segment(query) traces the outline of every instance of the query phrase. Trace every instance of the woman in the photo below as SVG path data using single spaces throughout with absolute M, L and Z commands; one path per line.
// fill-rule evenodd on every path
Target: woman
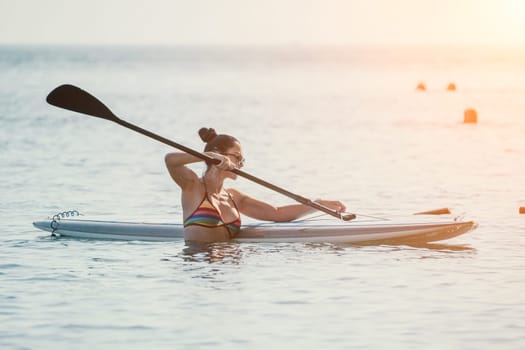
M 308 206 L 301 204 L 296 204 L 276 207 L 253 198 L 235 189 L 225 189 L 223 185 L 225 179 L 236 179 L 237 175 L 230 171 L 235 168 L 241 168 L 244 164 L 242 149 L 240 142 L 232 136 L 226 135 L 218 135 L 213 128 L 200 128 L 199 133 L 200 137 L 206 144 L 204 152 L 212 158 L 220 160 L 219 164 L 213 165 L 209 164 L 205 173 L 202 178 L 185 165 L 203 160 L 187 153 L 178 152 L 170 153 L 165 156 L 166 165 L 172 178 L 180 187 L 182 191 L 182 200 L 185 240 L 202 243 L 226 241 L 234 237 L 239 233 L 241 225 L 240 213 L 259 220 L 283 222 L 292 220 L 316 210 Z M 316 200 L 317 203 L 338 211 L 345 211 L 345 207 L 341 202 L 337 201 Z

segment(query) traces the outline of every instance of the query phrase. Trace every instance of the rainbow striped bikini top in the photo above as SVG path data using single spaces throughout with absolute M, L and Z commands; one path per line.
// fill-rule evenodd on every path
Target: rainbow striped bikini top
M 184 221 L 184 227 L 195 225 L 208 228 L 225 227 L 229 234 L 230 238 L 232 238 L 239 233 L 241 225 L 240 213 L 230 194 L 228 194 L 233 203 L 238 215 L 237 219 L 229 223 L 225 223 L 217 209 L 212 204 L 208 197 L 207 189 L 203 199 L 194 212 Z

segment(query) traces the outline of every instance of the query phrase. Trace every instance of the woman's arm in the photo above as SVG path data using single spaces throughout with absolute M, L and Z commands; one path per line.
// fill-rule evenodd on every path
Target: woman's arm
M 182 188 L 186 188 L 198 180 L 197 174 L 192 170 L 185 165 L 197 162 L 202 161 L 202 159 L 183 152 L 173 152 L 166 154 L 165 159 L 165 163 L 169 173 L 173 180 Z
M 294 220 L 309 213 L 316 211 L 314 208 L 301 204 L 295 204 L 277 207 L 262 201 L 253 198 L 234 189 L 230 189 L 229 191 L 232 195 L 241 213 L 248 216 L 259 220 L 281 222 L 285 222 Z M 315 202 L 332 209 L 343 212 L 346 208 L 344 204 L 338 201 L 316 200 Z
M 185 165 L 202 161 L 204 160 L 200 158 L 183 152 L 174 152 L 172 153 L 168 153 L 165 157 L 165 161 L 168 171 L 175 182 L 183 189 L 189 186 L 199 180 L 197 174 Z M 213 165 L 222 170 L 230 170 L 235 168 L 235 166 L 228 157 L 214 152 L 206 152 L 204 153 L 212 158 L 220 160 L 220 163 Z

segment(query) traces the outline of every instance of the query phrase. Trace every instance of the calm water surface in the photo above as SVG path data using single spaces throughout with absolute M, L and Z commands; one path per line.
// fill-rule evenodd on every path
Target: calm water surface
M 524 205 L 525 123 L 525 51 L 512 49 L 425 50 L 355 49 L 198 48 L 104 48 L 0 47 L 0 217 L 0 348 L 5 349 L 283 348 L 406 349 L 522 349 L 525 343 L 525 277 L 525 217 L 517 212 Z M 171 149 L 111 123 L 53 108 L 43 102 L 48 92 L 61 83 L 73 83 L 97 95 L 120 117 L 195 149 L 202 149 L 196 131 L 203 125 L 237 136 L 243 143 L 248 172 L 306 196 L 342 199 L 356 213 L 388 217 L 445 207 L 480 222 L 475 231 L 431 247 L 383 246 L 366 247 L 298 244 L 217 244 L 200 248 L 188 247 L 182 242 L 160 243 L 91 241 L 51 238 L 31 226 L 31 222 L 64 210 L 76 209 L 87 216 L 136 220 L 181 220 L 180 193 L 163 168 L 163 155 Z M 239 178 L 234 186 L 259 198 L 281 205 L 291 201 Z M 478 125 L 461 124 L 465 108 L 475 108 L 479 114 Z M 425 81 L 429 91 L 415 92 L 418 81 Z M 457 92 L 444 91 L 449 81 L 458 84 Z

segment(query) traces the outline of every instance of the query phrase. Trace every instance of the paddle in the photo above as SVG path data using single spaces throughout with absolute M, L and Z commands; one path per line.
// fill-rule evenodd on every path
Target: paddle
M 180 150 L 204 160 L 208 163 L 219 163 L 219 161 L 203 153 L 194 150 L 146 130 L 119 118 L 107 107 L 99 100 L 89 93 L 75 86 L 66 84 L 58 87 L 49 93 L 46 100 L 50 104 L 65 109 L 111 121 Z M 232 172 L 236 174 L 291 198 L 298 202 L 346 221 L 354 219 L 357 215 L 349 213 L 344 214 L 326 207 L 311 200 L 291 192 L 247 173 L 238 169 L 233 169 Z

